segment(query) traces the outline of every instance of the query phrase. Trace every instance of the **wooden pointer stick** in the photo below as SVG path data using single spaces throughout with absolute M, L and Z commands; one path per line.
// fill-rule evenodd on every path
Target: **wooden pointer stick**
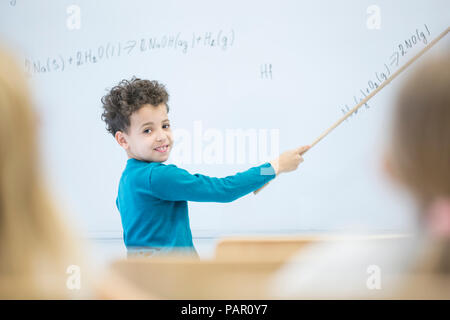
M 378 87 L 358 104 L 354 108 L 349 111 L 340 119 L 318 137 L 310 146 L 310 148 L 300 154 L 303 155 L 308 151 L 321 140 L 357 110 L 375 95 L 395 78 L 409 66 L 439 41 L 450 31 L 450 27 L 449 27 L 444 31 L 411 59 L 388 78 Z M 255 195 L 269 183 L 266 183 L 265 185 L 254 192 Z
M 441 33 L 438 37 L 431 42 L 404 65 L 394 73 L 387 79 L 377 88 L 370 94 L 352 109 L 344 116 L 323 133 L 312 143 L 310 148 L 307 151 L 311 149 L 315 145 L 327 135 L 335 128 L 345 120 L 353 113 L 357 110 L 388 84 L 409 66 L 427 51 L 450 31 L 450 26 L 445 31 Z M 303 154 L 307 152 L 305 151 Z

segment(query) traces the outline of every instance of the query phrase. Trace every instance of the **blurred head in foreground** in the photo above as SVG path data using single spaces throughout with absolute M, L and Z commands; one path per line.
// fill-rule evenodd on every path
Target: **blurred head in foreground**
M 83 290 L 70 290 L 77 287 L 76 271 L 84 272 L 79 246 L 75 244 L 74 239 L 49 195 L 41 173 L 38 143 L 37 118 L 33 110 L 28 87 L 23 73 L 10 54 L 0 47 L 0 299 L 55 299 L 77 297 Z
M 318 242 L 299 250 L 275 275 L 268 285 L 270 294 L 276 298 L 384 298 L 446 298 L 450 297 L 450 162 L 450 52 L 442 56 L 430 57 L 415 67 L 410 76 L 402 85 L 392 106 L 393 112 L 389 144 L 385 154 L 385 169 L 396 184 L 409 192 L 416 203 L 420 216 L 420 232 L 412 237 L 408 235 L 380 235 L 376 237 L 348 237 L 344 240 Z
M 393 178 L 412 195 L 418 206 L 420 215 L 420 224 L 428 237 L 437 240 L 438 249 L 439 253 L 432 269 L 437 272 L 450 273 L 450 248 L 449 244 L 450 234 L 450 71 L 450 51 L 443 55 L 433 57 L 421 64 L 404 84 L 398 94 L 394 107 L 391 129 L 391 142 L 386 155 L 386 169 Z

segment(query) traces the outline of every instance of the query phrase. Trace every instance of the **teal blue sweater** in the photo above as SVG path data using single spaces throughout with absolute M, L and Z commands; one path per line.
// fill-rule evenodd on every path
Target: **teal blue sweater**
M 159 162 L 146 162 L 130 158 L 127 162 L 126 167 L 121 176 L 116 204 L 121 216 L 124 241 L 128 250 L 135 248 L 152 248 L 166 252 L 175 249 L 187 249 L 196 253 L 193 244 L 188 214 L 188 201 L 205 202 L 217 202 L 224 203 L 231 202 L 258 189 L 275 177 L 275 171 L 269 162 L 263 164 L 224 178 L 211 177 L 200 174 L 192 174 L 187 171 L 172 164 L 167 165 Z

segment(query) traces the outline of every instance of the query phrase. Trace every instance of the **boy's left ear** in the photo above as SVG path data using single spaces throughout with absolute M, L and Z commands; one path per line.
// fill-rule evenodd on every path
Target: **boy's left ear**
M 124 133 L 120 131 L 117 131 L 115 134 L 115 138 L 118 144 L 124 148 L 125 149 L 129 148 L 128 147 L 128 143 L 127 141 Z

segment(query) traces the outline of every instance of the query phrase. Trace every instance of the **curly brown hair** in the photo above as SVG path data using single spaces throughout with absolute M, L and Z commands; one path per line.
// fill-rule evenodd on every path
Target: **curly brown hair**
M 164 85 L 156 81 L 144 80 L 134 77 L 130 81 L 123 79 L 118 85 L 113 87 L 101 100 L 104 110 L 100 118 L 106 123 L 106 130 L 114 136 L 117 131 L 127 132 L 130 125 L 130 117 L 132 113 L 138 110 L 145 104 L 157 106 L 164 102 L 168 113 L 169 109 L 168 103 L 169 95 Z

